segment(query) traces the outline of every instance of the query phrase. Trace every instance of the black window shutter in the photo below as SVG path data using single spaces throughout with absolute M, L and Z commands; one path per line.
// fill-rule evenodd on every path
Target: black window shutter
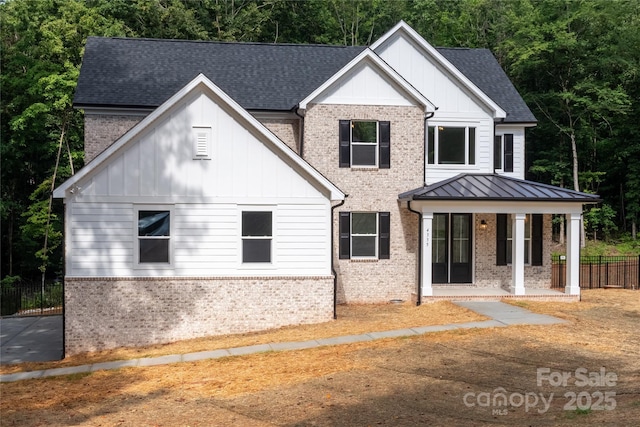
M 502 136 L 499 135 L 494 137 L 494 170 L 497 170 L 502 169 Z
M 380 121 L 379 124 L 379 168 L 390 168 L 390 121 Z
M 543 238 L 543 214 L 532 214 L 532 251 L 531 264 L 535 266 L 539 266 L 543 265 L 543 244 L 542 246 Z
M 507 248 L 507 214 L 496 214 L 497 239 L 496 246 L 496 265 L 507 265 L 507 256 L 506 252 Z
M 339 212 L 339 259 L 350 259 L 350 212 Z
M 350 167 L 350 144 L 351 120 L 339 120 L 339 167 Z
M 514 158 L 513 138 L 513 134 L 504 134 L 504 172 L 513 172 Z
M 379 259 L 390 259 L 390 212 L 379 212 Z

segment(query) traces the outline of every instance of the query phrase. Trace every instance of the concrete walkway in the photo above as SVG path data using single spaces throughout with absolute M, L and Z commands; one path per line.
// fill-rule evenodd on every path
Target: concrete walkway
M 456 329 L 503 327 L 519 324 L 542 325 L 564 323 L 564 320 L 546 315 L 536 314 L 524 309 L 499 302 L 492 302 L 471 301 L 469 302 L 454 302 L 458 305 L 492 318 L 492 320 L 452 324 L 418 327 L 394 330 L 305 341 L 273 343 L 200 352 L 195 353 L 170 355 L 148 358 L 135 359 L 44 370 L 1 375 L 0 382 L 6 382 L 92 372 L 100 370 L 109 370 L 127 367 L 142 367 L 203 360 L 245 355 L 270 351 L 276 351 L 297 350 L 325 346 L 346 344 L 362 342 L 385 338 L 403 337 Z
M 42 362 L 59 360 L 63 358 L 63 324 L 62 315 L 54 315 L 50 316 L 38 316 L 7 318 L 0 319 L 0 364 L 13 364 L 27 362 Z

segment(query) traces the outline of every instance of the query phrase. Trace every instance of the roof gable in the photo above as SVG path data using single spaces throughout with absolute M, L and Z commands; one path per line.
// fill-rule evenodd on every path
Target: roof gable
M 435 111 L 436 107 L 422 94 L 412 86 L 392 68 L 378 57 L 372 50 L 366 49 L 306 97 L 299 103 L 299 107 L 304 110 L 309 103 L 328 97 L 331 92 L 335 92 L 354 82 L 348 78 L 356 74 L 362 76 L 369 71 L 375 71 L 369 74 L 374 76 L 374 79 L 384 80 L 381 86 L 387 89 L 387 93 L 394 92 L 391 97 L 404 97 L 405 99 L 423 106 L 426 111 Z M 374 105 L 379 104 L 381 100 L 372 99 L 361 103 L 366 104 L 370 103 Z M 373 96 L 377 97 L 381 94 L 376 92 Z M 361 95 L 363 99 L 368 95 Z
M 385 50 L 399 38 L 403 38 L 407 40 L 418 49 L 435 64 L 477 99 L 493 111 L 494 117 L 512 123 L 536 123 L 535 118 L 520 95 L 491 52 L 487 49 L 447 48 L 436 48 L 431 45 L 405 22 L 401 21 L 373 44 L 371 48 L 383 56 Z
M 183 88 L 120 138 L 73 176 L 54 191 L 54 198 L 64 198 L 74 193 L 76 185 L 83 183 L 100 173 L 109 165 L 127 148 L 135 141 L 144 141 L 145 136 L 155 132 L 156 127 L 169 123 L 167 130 L 173 130 L 178 125 L 183 125 L 182 121 L 170 123 L 171 115 L 184 109 L 183 104 L 191 102 L 203 96 L 224 108 L 228 115 L 233 117 L 239 124 L 238 128 L 245 134 L 250 133 L 267 147 L 269 151 L 273 153 L 291 167 L 297 174 L 301 176 L 318 190 L 332 200 L 342 200 L 345 196 L 338 188 L 301 158 L 258 121 L 219 88 L 203 75 L 199 75 Z M 186 150 L 186 156 L 190 157 L 191 149 L 189 145 L 177 147 L 168 147 L 173 142 L 169 140 L 163 142 L 163 150 L 168 149 L 182 151 Z M 189 120 L 187 133 L 191 130 L 191 126 L 196 126 L 203 121 L 197 117 L 197 113 Z M 226 127 L 224 132 L 231 132 Z

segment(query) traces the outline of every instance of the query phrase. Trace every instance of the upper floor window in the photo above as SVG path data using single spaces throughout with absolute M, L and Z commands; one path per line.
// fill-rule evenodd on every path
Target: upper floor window
M 339 125 L 339 167 L 390 168 L 390 122 L 386 121 L 344 120 L 340 120 Z
M 513 134 L 506 134 L 502 135 L 496 135 L 494 139 L 494 170 L 499 170 L 505 172 L 513 172 L 514 155 L 513 140 Z
M 138 264 L 144 264 L 159 263 L 170 264 L 170 243 L 171 233 L 170 220 L 171 214 L 170 210 L 141 210 L 138 210 L 137 234 L 138 258 Z
M 438 126 L 430 126 L 428 129 L 428 164 L 453 165 L 475 165 L 476 139 L 476 127 Z

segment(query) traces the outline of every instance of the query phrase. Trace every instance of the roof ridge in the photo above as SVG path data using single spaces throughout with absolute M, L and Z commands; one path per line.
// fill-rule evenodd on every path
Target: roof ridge
M 282 43 L 260 42 L 227 41 L 225 40 L 202 40 L 180 39 L 151 38 L 145 37 L 134 37 L 112 36 L 90 36 L 87 38 L 96 39 L 121 40 L 124 41 L 143 41 L 169 43 L 188 43 L 211 44 L 243 45 L 272 46 L 276 47 L 280 46 L 287 47 L 317 47 L 340 48 L 358 48 L 362 49 L 367 48 L 367 46 L 361 45 L 341 45 L 312 43 Z

